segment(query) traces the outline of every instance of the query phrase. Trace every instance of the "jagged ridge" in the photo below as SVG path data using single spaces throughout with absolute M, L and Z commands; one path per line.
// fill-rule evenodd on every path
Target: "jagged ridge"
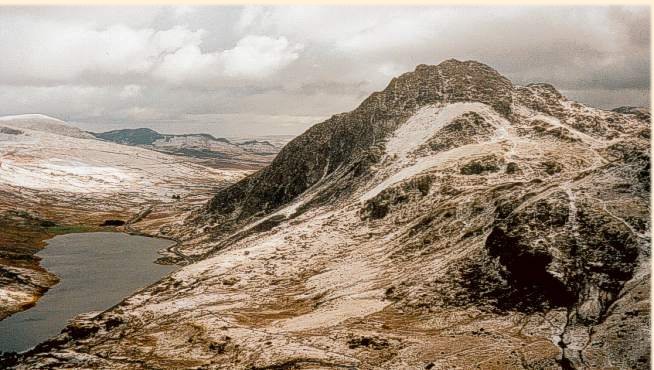
M 255 215 L 265 215 L 290 201 L 319 181 L 328 177 L 338 169 L 347 168 L 360 171 L 378 159 L 375 145 L 384 141 L 389 134 L 420 107 L 431 104 L 470 101 L 487 103 L 503 115 L 510 115 L 511 109 L 513 84 L 492 68 L 474 61 L 460 61 L 452 59 L 435 66 L 419 65 L 415 70 L 393 79 L 383 91 L 374 93 L 360 104 L 354 111 L 333 116 L 326 121 L 315 125 L 306 132 L 286 145 L 271 164 L 256 174 L 219 192 L 208 205 L 209 212 L 220 217 L 223 228 L 226 220 L 234 222 L 246 220 Z

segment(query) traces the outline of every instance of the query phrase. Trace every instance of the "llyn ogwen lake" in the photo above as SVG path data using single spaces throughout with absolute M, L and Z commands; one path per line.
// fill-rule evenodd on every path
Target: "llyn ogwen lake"
M 104 310 L 112 306 L 139 289 L 152 284 L 176 268 L 154 263 L 158 256 L 157 251 L 170 246 L 172 242 L 167 240 L 137 236 L 120 233 L 98 232 L 62 235 L 49 240 L 47 247 L 37 254 L 42 258 L 41 264 L 44 268 L 58 276 L 60 281 L 43 296 L 34 307 L 22 312 L 15 314 L 0 322 L 0 351 L 8 352 L 13 351 L 22 352 L 60 333 L 70 319 L 81 313 Z

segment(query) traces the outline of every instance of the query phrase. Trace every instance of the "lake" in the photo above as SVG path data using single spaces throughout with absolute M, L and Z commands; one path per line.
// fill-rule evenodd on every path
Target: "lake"
M 40 298 L 35 306 L 27 310 L 15 314 L 0 322 L 0 351 L 9 352 L 22 352 L 60 333 L 70 319 L 82 313 L 108 309 L 136 291 L 157 281 L 175 269 L 175 266 L 160 265 L 153 263 L 158 257 L 157 251 L 174 244 L 168 240 L 129 235 L 122 233 L 98 232 L 61 235 L 49 240 L 47 247 L 36 254 L 42 258 L 41 265 L 50 272 L 58 276 L 60 281 Z

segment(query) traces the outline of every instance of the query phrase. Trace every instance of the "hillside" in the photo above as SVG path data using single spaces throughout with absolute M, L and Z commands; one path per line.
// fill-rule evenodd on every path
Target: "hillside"
M 241 142 L 233 142 L 225 138 L 217 138 L 208 134 L 161 134 L 149 128 L 138 128 L 136 129 L 122 129 L 99 133 L 90 133 L 95 137 L 103 140 L 128 145 L 139 146 L 169 154 L 187 156 L 202 160 L 204 164 L 219 168 L 232 167 L 244 169 L 258 169 L 269 163 L 282 147 L 265 140 L 248 140 Z
M 41 114 L 23 114 L 25 115 L 2 116 L 0 120 L 0 132 L 7 134 L 11 134 L 9 127 L 13 127 L 13 130 L 19 130 L 19 132 L 12 132 L 15 134 L 19 134 L 21 129 L 31 130 L 76 138 L 93 138 L 92 135 L 72 126 L 61 120 Z
M 145 149 L 101 141 L 63 121 L 41 115 L 0 116 L 0 319 L 33 305 L 46 290 L 56 282 L 56 278 L 39 266 L 39 259 L 33 255 L 44 246 L 44 240 L 60 233 L 105 230 L 102 226 L 109 219 L 128 225 L 118 230 L 128 231 L 138 229 L 146 232 L 153 224 L 157 233 L 162 225 L 179 219 L 193 207 L 203 203 L 219 187 L 243 177 L 247 172 L 238 170 L 219 170 L 191 161 Z
M 176 252 L 192 263 L 96 317 L 76 322 L 63 334 L 22 357 L 18 368 L 59 367 L 256 369 L 454 369 L 525 369 L 650 368 L 649 325 L 650 263 L 650 128 L 647 111 L 628 108 L 605 112 L 567 99 L 545 82 L 519 87 L 488 66 L 472 61 L 447 60 L 435 66 L 423 65 L 392 80 L 384 90 L 372 94 L 353 111 L 332 116 L 288 143 L 267 167 L 217 192 L 204 207 L 196 209 L 185 221 L 165 230 L 182 242 Z
M 90 133 L 97 138 L 122 144 L 133 145 L 151 145 L 156 141 L 164 137 L 164 136 L 151 129 L 145 128 L 139 128 L 135 129 L 126 129 L 114 130 L 101 133 Z

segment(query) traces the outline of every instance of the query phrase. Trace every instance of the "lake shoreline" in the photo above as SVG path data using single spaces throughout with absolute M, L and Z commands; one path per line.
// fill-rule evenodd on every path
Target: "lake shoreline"
M 160 255 L 159 251 L 168 249 L 177 244 L 174 240 L 158 238 L 144 235 L 135 235 L 125 232 L 97 232 L 60 235 L 46 241 L 48 245 L 36 254 L 41 258 L 40 267 L 49 274 L 57 277 L 60 281 L 54 284 L 31 306 L 0 321 L 0 352 L 26 352 L 61 332 L 73 318 L 91 311 L 104 312 L 118 305 L 127 297 L 149 286 L 176 269 L 177 265 L 168 265 L 155 263 Z M 60 299 L 55 296 L 64 294 Z

